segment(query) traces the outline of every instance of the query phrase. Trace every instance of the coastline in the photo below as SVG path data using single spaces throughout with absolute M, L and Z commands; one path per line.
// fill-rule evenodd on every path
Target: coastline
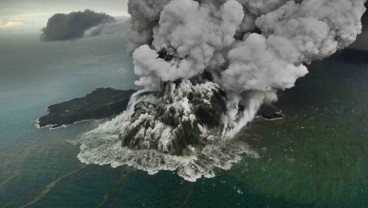
M 47 114 L 40 117 L 35 121 L 35 128 L 47 128 L 54 129 L 58 128 L 67 127 L 67 125 L 75 124 L 76 122 L 100 119 L 104 119 L 112 117 L 117 115 L 123 112 L 126 108 L 130 99 L 131 95 L 137 91 L 135 90 L 119 90 L 111 88 L 98 88 L 83 97 L 76 98 L 63 102 L 47 106 Z

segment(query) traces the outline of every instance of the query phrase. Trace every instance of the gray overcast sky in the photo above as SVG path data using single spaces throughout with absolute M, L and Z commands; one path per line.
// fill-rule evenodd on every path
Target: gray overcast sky
M 49 17 L 56 13 L 68 13 L 74 11 L 89 9 L 99 12 L 104 12 L 113 16 L 128 16 L 127 9 L 127 0 L 0 0 L 0 32 L 25 31 L 35 31 L 40 29 L 45 26 Z

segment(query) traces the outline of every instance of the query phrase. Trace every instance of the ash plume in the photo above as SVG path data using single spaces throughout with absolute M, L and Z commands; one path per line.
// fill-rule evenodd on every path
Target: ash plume
M 104 28 L 105 24 L 117 22 L 115 18 L 107 14 L 103 13 L 97 13 L 93 11 L 89 10 L 84 11 L 74 12 L 67 14 L 55 14 L 48 19 L 47 26 L 44 28 L 42 30 L 41 40 L 49 42 L 52 41 L 63 41 L 79 39 L 85 36 L 87 31 L 88 36 L 92 36 L 99 35 Z
M 245 128 L 253 120 L 261 105 L 277 101 L 277 91 L 292 88 L 298 78 L 305 76 L 308 72 L 307 65 L 313 61 L 323 59 L 352 44 L 362 29 L 361 18 L 365 11 L 364 0 L 305 0 L 301 1 L 273 0 L 129 0 L 129 11 L 131 18 L 131 30 L 128 44 L 134 61 L 134 71 L 140 77 L 135 83 L 145 88 L 133 96 L 127 111 L 122 115 L 102 125 L 86 135 L 79 157 L 83 162 L 90 163 L 120 165 L 127 164 L 152 173 L 162 170 L 178 170 L 178 174 L 189 180 L 194 180 L 202 176 L 209 177 L 214 176 L 214 168 L 228 169 L 244 153 L 257 157 L 245 144 L 234 146 L 238 132 Z M 158 162 L 152 165 L 146 160 Z

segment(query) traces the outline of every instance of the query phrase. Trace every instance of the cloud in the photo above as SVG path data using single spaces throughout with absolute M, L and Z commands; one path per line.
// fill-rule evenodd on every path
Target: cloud
M 85 37 L 85 32 L 93 28 L 100 28 L 104 26 L 102 25 L 113 23 L 117 20 L 113 17 L 104 13 L 97 13 L 90 10 L 86 10 L 82 12 L 72 12 L 68 14 L 55 14 L 49 19 L 46 27 L 42 29 L 41 40 L 46 41 L 60 41 L 73 40 Z M 91 36 L 92 35 L 99 35 L 102 29 L 96 29 L 93 33 L 89 32 Z

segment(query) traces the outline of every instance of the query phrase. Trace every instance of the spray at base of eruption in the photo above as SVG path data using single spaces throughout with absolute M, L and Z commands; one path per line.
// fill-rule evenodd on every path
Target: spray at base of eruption
M 145 90 L 136 94 L 132 99 L 127 111 L 123 114 L 86 134 L 82 142 L 79 158 L 85 163 L 110 164 L 116 166 L 125 164 L 154 173 L 160 170 L 178 170 L 179 175 L 189 180 L 194 180 L 201 176 L 213 176 L 214 168 L 227 169 L 245 153 L 255 156 L 246 144 L 239 145 L 239 141 L 233 138 L 253 119 L 261 105 L 277 101 L 277 91 L 292 88 L 298 78 L 305 76 L 309 72 L 304 64 L 325 58 L 353 43 L 362 30 L 361 17 L 365 11 L 364 4 L 365 0 L 306 0 L 300 1 L 270 0 L 130 0 L 131 27 L 129 45 L 133 55 L 135 73 L 140 77 L 136 84 L 143 86 Z
M 231 143 L 220 141 L 209 143 L 196 152 L 194 147 L 191 148 L 190 154 L 184 155 L 174 155 L 162 152 L 155 149 L 145 149 L 137 150 L 122 146 L 122 142 L 119 136 L 120 132 L 129 124 L 131 114 L 135 111 L 129 106 L 127 111 L 83 136 L 80 141 L 77 142 L 81 144 L 80 148 L 81 150 L 78 156 L 80 161 L 87 164 L 110 165 L 115 168 L 123 165 L 127 165 L 145 171 L 150 174 L 155 174 L 162 170 L 173 171 L 177 171 L 177 174 L 186 180 L 193 182 L 202 177 L 211 178 L 215 176 L 215 172 L 217 168 L 227 170 L 234 164 L 241 160 L 244 155 L 255 158 L 260 157 L 257 153 L 251 150 L 247 144 L 241 141 L 235 141 Z M 144 92 L 138 92 L 133 96 L 129 105 L 131 106 L 140 99 L 139 95 Z M 121 125 L 123 123 L 126 125 Z

